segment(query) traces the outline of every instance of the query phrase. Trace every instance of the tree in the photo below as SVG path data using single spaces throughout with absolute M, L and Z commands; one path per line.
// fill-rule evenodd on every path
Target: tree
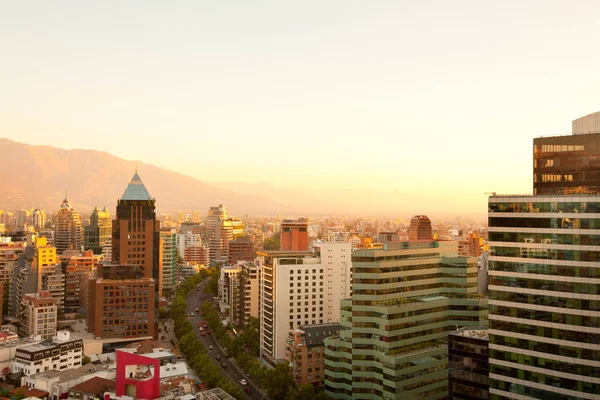
M 280 234 L 276 233 L 270 238 L 265 239 L 264 242 L 264 250 L 280 250 L 281 246 L 280 241 Z
M 6 378 L 7 375 L 11 373 L 11 371 L 9 367 L 7 366 L 3 368 L 1 372 L 3 377 Z
M 288 392 L 288 399 L 299 400 L 313 400 L 315 396 L 315 391 L 313 386 L 309 384 L 303 384 L 298 386 L 292 391 Z
M 91 362 L 91 358 L 89 356 L 85 355 L 84 355 L 82 359 L 82 365 L 85 365 Z
M 273 400 L 282 400 L 286 398 L 290 390 L 295 390 L 296 386 L 290 367 L 288 363 L 283 362 L 277 364 L 274 369 L 267 371 L 264 381 L 264 387 L 269 398 Z

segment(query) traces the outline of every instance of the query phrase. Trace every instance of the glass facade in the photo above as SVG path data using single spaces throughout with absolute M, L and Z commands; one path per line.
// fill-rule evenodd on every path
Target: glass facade
M 325 389 L 328 396 L 335 399 L 447 399 L 449 394 L 448 371 L 448 334 L 459 326 L 477 327 L 487 323 L 487 301 L 477 295 L 477 259 L 473 257 L 459 257 L 457 241 L 386 242 L 384 249 L 355 250 L 352 256 L 354 281 L 352 298 L 341 302 L 340 335 L 325 340 Z
M 449 398 L 452 400 L 487 400 L 489 395 L 489 347 L 487 330 L 476 330 L 464 328 L 449 335 L 448 353 L 449 355 Z
M 489 235 L 490 255 L 489 259 L 490 381 L 490 399 L 600 399 L 600 244 L 598 240 L 600 233 L 600 196 L 584 195 L 556 196 L 493 196 L 489 198 Z M 571 152 L 568 143 L 560 143 L 568 147 L 551 148 L 553 152 Z
M 547 137 L 534 139 L 534 194 L 540 195 L 555 194 L 561 194 L 566 189 L 582 187 L 597 192 L 600 188 L 600 133 Z

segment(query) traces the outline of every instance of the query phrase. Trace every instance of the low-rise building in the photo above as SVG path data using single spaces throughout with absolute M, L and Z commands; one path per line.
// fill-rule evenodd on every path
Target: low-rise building
M 101 398 L 105 392 L 113 392 L 116 387 L 116 381 L 110 380 L 100 377 L 93 377 L 74 386 L 69 390 L 68 399 L 71 400 L 93 400 Z
M 316 387 L 322 386 L 324 382 L 325 356 L 324 339 L 334 335 L 339 335 L 341 324 L 328 324 L 309 325 L 301 326 L 296 329 L 290 330 L 289 336 L 286 343 L 286 357 L 290 363 L 294 379 L 299 384 L 310 384 Z
M 43 341 L 38 344 L 20 348 L 15 353 L 15 358 L 12 364 L 12 372 L 22 372 L 27 376 L 50 370 L 64 370 L 76 368 L 82 365 L 83 349 L 83 340 L 76 338 L 71 338 L 69 331 L 59 331 L 54 339 Z

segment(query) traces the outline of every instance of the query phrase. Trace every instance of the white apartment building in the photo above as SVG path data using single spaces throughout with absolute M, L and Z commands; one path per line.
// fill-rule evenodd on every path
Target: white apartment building
M 58 331 L 56 336 L 51 340 L 44 341 L 35 345 L 19 348 L 15 353 L 15 359 L 11 364 L 13 372 L 23 372 L 27 376 L 50 370 L 66 370 L 78 367 L 82 365 L 83 350 L 83 340 L 71 337 L 69 331 Z
M 178 254 L 183 259 L 185 255 L 185 249 L 194 246 L 199 246 L 202 244 L 201 235 L 197 233 L 187 232 L 183 233 L 178 233 L 176 239 L 177 244 Z
M 290 329 L 295 329 L 303 325 L 339 322 L 340 314 L 340 300 L 351 297 L 352 277 L 351 243 L 314 243 L 314 251 L 273 251 L 257 253 L 263 260 L 260 289 L 261 349 L 261 358 L 271 364 L 285 358 L 285 344 Z
M 19 332 L 22 337 L 40 336 L 43 339 L 50 339 L 56 334 L 57 330 L 58 307 L 56 299 L 51 296 L 49 292 L 41 292 L 23 295 L 21 303 L 21 316 Z
M 225 266 L 220 269 L 221 274 L 218 283 L 218 300 L 220 309 L 222 313 L 228 313 L 231 303 L 232 290 L 232 286 L 231 282 L 232 278 L 238 275 L 242 270 L 241 266 L 237 265 L 238 266 Z

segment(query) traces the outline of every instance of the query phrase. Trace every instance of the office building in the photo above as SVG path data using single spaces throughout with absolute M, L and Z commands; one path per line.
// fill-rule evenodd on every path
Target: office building
M 55 230 L 54 239 L 56 250 L 59 254 L 66 250 L 81 250 L 84 243 L 84 232 L 80 216 L 72 207 L 67 197 L 65 197 L 61 206 L 55 216 L 54 220 Z
M 600 117 L 600 111 L 573 121 L 572 135 L 542 137 L 534 139 L 534 155 L 533 159 L 534 181 L 533 187 L 535 195 L 568 194 L 574 190 L 582 190 L 597 194 L 600 189 L 600 130 L 596 124 Z
M 186 248 L 203 245 L 202 244 L 201 234 L 195 229 L 186 230 L 182 231 L 176 235 L 176 244 L 179 256 L 183 258 L 185 257 Z
M 38 231 L 44 229 L 47 221 L 47 216 L 45 211 L 38 209 L 33 209 L 31 215 L 31 223 L 34 228 Z
M 209 266 L 210 262 L 210 252 L 207 246 L 203 245 L 194 245 L 185 249 L 185 252 L 183 258 L 186 263 L 190 263 L 202 265 Z
M 65 304 L 64 313 L 78 313 L 83 305 L 81 304 L 82 290 L 81 284 L 85 277 L 88 278 L 95 273 L 102 260 L 102 256 L 94 254 L 92 250 L 88 250 L 78 255 L 70 257 L 67 263 L 65 277 Z
M 23 295 L 22 300 L 19 333 L 21 337 L 41 336 L 42 339 L 49 339 L 56 335 L 58 323 L 58 309 L 56 299 L 51 296 L 49 292 L 41 292 Z
M 102 254 L 103 248 L 105 245 L 111 241 L 112 233 L 112 219 L 110 214 L 105 207 L 101 212 L 96 206 L 90 216 L 90 225 L 85 228 L 85 250 L 92 250 L 96 254 Z
M 19 348 L 15 353 L 15 358 L 11 365 L 12 372 L 23 372 L 27 377 L 42 372 L 50 370 L 66 370 L 76 368 L 82 366 L 83 348 L 83 340 L 71 336 L 69 331 L 58 331 L 56 336 L 53 338 L 34 345 Z
M 12 280 L 13 274 L 18 262 L 19 255 L 25 251 L 26 242 L 10 242 L 8 243 L 0 243 L 0 284 Z
M 449 395 L 450 400 L 487 400 L 489 396 L 489 336 L 486 329 L 462 328 L 449 334 L 448 350 L 449 356 L 448 364 L 449 380 Z
M 341 301 L 340 335 L 325 339 L 326 352 L 325 391 L 329 397 L 337 399 L 446 399 L 448 395 L 448 333 L 464 326 L 485 326 L 487 319 L 487 300 L 479 298 L 477 291 L 477 259 L 473 257 L 459 257 L 457 241 L 418 241 L 384 243 L 381 248 L 354 250 L 352 254 L 353 282 L 353 295 Z
M 28 210 L 25 209 L 21 210 L 17 210 L 15 213 L 15 227 L 18 229 L 23 229 L 27 226 L 31 225 L 31 210 Z
M 432 240 L 433 238 L 432 227 L 430 219 L 425 215 L 417 215 L 412 218 L 410 222 L 409 231 L 409 241 L 424 240 Z
M 299 220 L 286 219 L 282 221 L 281 226 L 280 250 L 285 251 L 307 251 L 309 247 L 308 232 L 308 219 L 304 218 L 297 219 Z
M 156 292 L 152 297 L 155 302 L 149 306 L 149 312 L 153 314 L 157 312 L 160 295 L 161 268 L 160 243 L 160 221 L 156 220 L 155 207 L 155 201 L 150 195 L 137 172 L 136 172 L 130 182 L 122 196 L 118 201 L 116 211 L 116 217 L 113 221 L 112 242 L 112 263 L 117 264 L 135 266 L 141 266 L 144 278 L 153 279 L 153 287 Z M 140 328 L 139 331 L 146 331 L 146 328 Z M 152 322 L 156 320 L 153 315 Z
M 231 278 L 231 289 L 232 295 L 231 299 L 230 318 L 236 325 L 243 327 L 248 321 L 250 317 L 259 318 L 260 298 L 261 266 L 254 262 L 242 262 L 238 264 L 241 268 L 241 272 Z
M 600 228 L 600 195 L 552 195 L 516 196 L 491 196 L 488 201 L 489 217 L 488 231 L 490 251 L 489 259 L 490 337 L 490 393 L 492 399 L 549 398 L 597 399 L 600 385 L 600 341 L 600 315 L 598 311 L 600 304 L 600 240 L 597 233 Z
M 177 235 L 176 230 L 172 228 L 161 228 L 160 232 L 162 261 L 162 295 L 169 294 L 175 286 L 177 282 L 177 256 L 178 258 L 176 241 Z
M 334 335 L 339 335 L 341 326 L 338 324 L 319 324 L 313 325 L 300 326 L 296 329 L 290 330 L 286 345 L 286 357 L 289 361 L 294 379 L 297 384 L 308 384 L 318 388 L 324 384 L 325 354 L 324 339 Z
M 94 333 L 95 337 L 102 338 L 129 337 L 140 337 L 155 336 L 155 307 L 156 299 L 155 280 L 150 277 L 145 276 L 145 272 L 141 266 L 111 264 L 98 267 L 97 278 L 89 280 L 89 287 L 88 302 L 89 306 L 88 321 L 88 331 Z
M 249 262 L 254 260 L 255 256 L 254 245 L 252 239 L 248 236 L 243 236 L 229 242 L 228 257 L 227 265 L 235 265 L 239 262 L 244 261 Z
M 285 358 L 285 348 L 290 329 L 295 329 L 302 325 L 340 322 L 340 300 L 352 296 L 352 276 L 351 247 L 349 243 L 319 243 L 314 246 L 314 251 L 270 251 L 257 253 L 262 266 L 260 291 L 261 345 L 261 359 L 273 365 Z

